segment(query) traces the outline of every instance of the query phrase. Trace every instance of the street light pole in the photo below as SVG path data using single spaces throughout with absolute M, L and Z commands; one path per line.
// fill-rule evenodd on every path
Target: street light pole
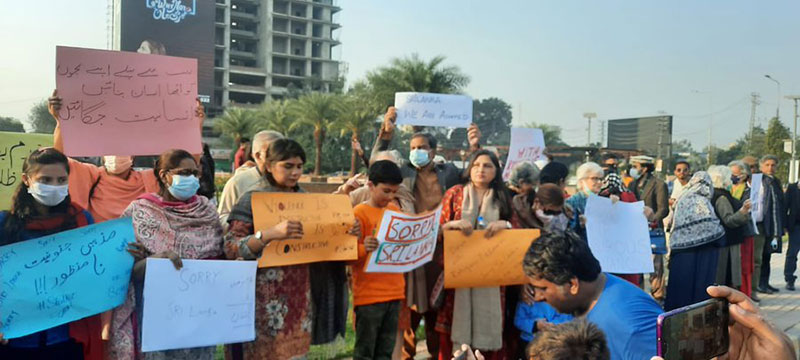
M 588 122 L 587 135 L 587 146 L 591 146 L 591 122 L 592 118 L 596 118 L 597 117 L 596 113 L 592 112 L 588 112 L 583 114 L 583 117 L 587 118 Z
M 800 95 L 796 95 L 792 96 L 786 96 L 786 98 L 794 101 L 794 123 L 792 141 L 791 161 L 790 166 L 790 171 L 789 182 L 797 182 L 798 172 L 797 166 L 795 166 L 796 154 L 797 124 L 798 126 L 798 102 L 800 99 Z
M 779 113 L 781 97 L 781 83 L 776 79 L 772 77 L 768 74 L 765 75 L 765 79 L 766 78 L 776 83 L 777 87 L 777 94 L 776 115 L 776 119 L 780 120 L 779 117 Z

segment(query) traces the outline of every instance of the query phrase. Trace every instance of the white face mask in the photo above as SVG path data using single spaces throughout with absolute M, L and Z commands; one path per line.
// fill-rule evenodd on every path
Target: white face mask
M 132 165 L 132 157 L 128 156 L 104 156 L 104 165 L 106 169 L 110 174 L 117 175 L 121 174 L 131 169 Z
M 639 170 L 635 168 L 631 168 L 629 171 L 630 176 L 635 179 L 638 179 L 641 175 L 639 172 Z
M 54 206 L 60 204 L 68 195 L 68 185 L 49 185 L 37 182 L 28 187 L 28 193 L 33 196 L 36 201 L 46 206 Z

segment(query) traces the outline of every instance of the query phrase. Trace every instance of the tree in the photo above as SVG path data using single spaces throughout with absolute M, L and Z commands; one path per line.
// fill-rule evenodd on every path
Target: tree
M 316 151 L 315 156 L 315 164 L 313 174 L 317 176 L 321 174 L 322 149 L 326 134 L 330 129 L 338 114 L 338 103 L 340 99 L 335 95 L 322 93 L 311 93 L 302 96 L 291 104 L 289 112 L 296 120 L 292 125 L 291 129 L 293 130 L 301 126 L 308 126 L 313 127 L 314 131 L 313 133 Z
M 560 126 L 540 123 L 531 122 L 523 126 L 529 128 L 538 128 L 542 130 L 544 135 L 545 145 L 549 147 L 554 146 L 567 146 L 567 144 L 562 140 L 561 136 L 562 130 Z
M 14 118 L 8 117 L 0 117 L 0 131 L 15 132 L 25 132 L 23 124 L 18 120 Z
M 457 93 L 467 86 L 470 80 L 457 66 L 444 66 L 445 56 L 437 56 L 428 61 L 422 59 L 415 53 L 408 57 L 392 59 L 389 66 L 379 68 L 367 74 L 367 80 L 376 96 L 384 107 L 394 104 L 394 93 L 404 91 L 438 93 Z
M 776 175 L 783 183 L 786 183 L 788 176 L 788 163 L 790 155 L 784 152 L 784 141 L 792 138 L 788 128 L 783 125 L 777 118 L 772 118 L 769 123 L 766 133 L 765 142 L 765 154 L 769 154 L 777 156 L 779 160 Z
M 56 125 L 56 121 L 49 112 L 47 100 L 36 103 L 30 110 L 28 121 L 34 133 L 41 133 L 52 134 Z
M 501 99 L 494 97 L 481 100 L 475 100 L 473 103 L 473 119 L 480 129 L 484 139 L 488 145 L 509 145 L 510 141 L 510 130 L 513 117 L 510 105 Z
M 242 137 L 247 137 L 252 135 L 255 129 L 255 124 L 256 114 L 253 110 L 237 107 L 229 107 L 221 117 L 215 119 L 214 124 L 215 129 L 223 135 L 233 140 L 233 149 L 239 149 Z
M 285 100 L 273 100 L 262 104 L 255 117 L 255 122 L 254 126 L 256 131 L 267 130 L 277 131 L 285 136 L 289 136 L 292 123 L 292 119 L 289 115 L 289 102 Z
M 355 140 L 360 141 L 360 136 L 373 128 L 378 116 L 362 99 L 355 94 L 352 94 L 345 97 L 339 104 L 338 111 L 339 115 L 336 121 L 332 125 L 332 129 L 341 131 L 341 137 L 349 134 L 351 140 Z M 355 149 L 352 149 L 350 169 L 350 176 L 354 176 L 358 168 L 358 155 Z

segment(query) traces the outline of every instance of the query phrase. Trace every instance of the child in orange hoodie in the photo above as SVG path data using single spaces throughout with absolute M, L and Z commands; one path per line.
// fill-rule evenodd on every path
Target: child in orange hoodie
M 379 244 L 374 235 L 386 210 L 401 211 L 392 203 L 402 181 L 402 175 L 398 166 L 392 162 L 384 160 L 375 162 L 369 169 L 369 179 L 370 199 L 354 208 L 354 214 L 361 224 L 361 235 L 358 246 L 358 258 L 352 266 L 352 273 L 356 339 L 353 359 L 391 359 L 395 344 L 400 309 L 405 298 L 405 282 L 403 273 L 369 273 L 365 272 L 367 262 L 372 251 L 378 249 Z

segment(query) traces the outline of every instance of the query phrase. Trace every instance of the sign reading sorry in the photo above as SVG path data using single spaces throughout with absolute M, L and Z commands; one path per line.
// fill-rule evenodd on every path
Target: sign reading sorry
M 385 210 L 377 235 L 379 245 L 377 250 L 372 252 L 367 263 L 366 272 L 399 273 L 407 272 L 419 267 L 432 260 L 436 245 L 441 214 L 441 206 L 436 210 L 427 214 L 415 216 L 389 210 Z

